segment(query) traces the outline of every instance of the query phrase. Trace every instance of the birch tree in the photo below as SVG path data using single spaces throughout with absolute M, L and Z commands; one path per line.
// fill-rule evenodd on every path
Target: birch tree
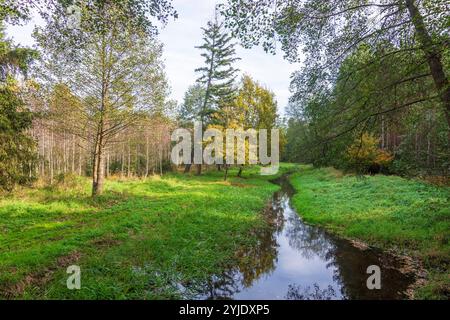
M 47 26 L 37 33 L 37 39 L 44 52 L 43 66 L 46 71 L 45 81 L 49 83 L 64 83 L 80 101 L 79 107 L 76 111 L 60 116 L 65 117 L 73 116 L 70 134 L 78 135 L 90 144 L 92 156 L 92 195 L 96 196 L 102 193 L 105 174 L 106 149 L 118 134 L 135 123 L 143 115 L 163 109 L 168 89 L 161 59 L 162 48 L 153 35 L 132 20 L 128 20 L 122 6 L 111 0 L 98 5 L 83 9 L 81 24 L 74 29 L 65 21 L 60 19 L 63 13 L 56 14 L 47 20 Z

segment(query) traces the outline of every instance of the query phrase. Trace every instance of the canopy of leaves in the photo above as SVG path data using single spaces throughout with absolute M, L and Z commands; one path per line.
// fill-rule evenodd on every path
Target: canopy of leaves
M 69 50 L 65 50 L 58 44 L 76 39 L 76 34 L 60 32 L 57 16 L 49 20 L 46 27 L 37 31 L 35 35 L 43 51 L 43 58 L 36 75 L 48 88 L 53 100 L 58 101 L 58 97 L 65 97 L 67 103 L 58 105 L 60 110 L 71 100 L 78 101 L 65 111 L 59 110 L 60 115 L 73 121 L 68 127 L 73 133 L 89 139 L 85 132 L 94 132 L 100 120 L 110 138 L 145 113 L 162 113 L 166 105 L 166 99 L 169 90 L 161 58 L 162 47 L 153 35 L 148 35 L 131 23 L 127 23 L 122 20 L 120 13 L 121 8 L 113 5 L 96 9 L 104 11 L 106 20 L 112 22 L 107 32 L 82 25 L 76 32 L 86 39 L 81 46 L 73 47 Z M 76 98 L 67 100 L 71 96 Z M 91 14 L 98 15 L 97 11 Z
M 156 32 L 157 28 L 155 20 L 165 24 L 171 16 L 177 18 L 177 13 L 172 5 L 172 0 L 76 0 L 0 0 L 0 20 L 5 20 L 12 23 L 19 23 L 24 20 L 29 19 L 33 11 L 36 10 L 46 19 L 51 15 L 58 14 L 61 19 L 67 18 L 68 8 L 75 5 L 81 9 L 83 13 L 95 11 L 99 8 L 106 6 L 113 5 L 120 8 L 121 17 L 122 21 L 127 21 L 135 26 L 150 32 Z M 107 25 L 102 17 L 93 18 L 89 15 L 89 21 L 83 21 L 89 23 L 92 27 L 106 30 Z
M 184 101 L 180 107 L 178 117 L 179 121 L 187 126 L 187 124 L 193 121 L 198 119 L 204 104 L 205 90 L 203 86 L 199 84 L 196 84 L 189 87 L 184 96 Z
M 242 78 L 239 89 L 232 108 L 230 118 L 240 126 L 246 129 L 250 128 L 257 129 L 266 129 L 270 130 L 276 126 L 278 116 L 277 113 L 277 105 L 274 93 L 264 87 L 247 75 Z
M 226 18 L 226 24 L 241 40 L 245 46 L 262 45 L 267 51 L 274 52 L 279 42 L 287 59 L 294 61 L 304 60 L 304 67 L 293 75 L 290 115 L 300 118 L 306 105 L 316 99 L 337 92 L 332 89 L 340 80 L 339 91 L 343 94 L 356 96 L 354 89 L 363 90 L 365 95 L 360 95 L 356 104 L 367 117 L 348 118 L 354 120 L 342 131 L 354 129 L 356 122 L 367 121 L 373 114 L 381 111 L 385 113 L 400 107 L 391 101 L 386 100 L 374 110 L 373 106 L 379 104 L 378 97 L 392 97 L 392 92 L 397 86 L 404 87 L 410 85 L 411 90 L 402 91 L 404 108 L 426 100 L 435 99 L 439 94 L 432 82 L 424 83 L 423 78 L 433 81 L 429 66 L 430 57 L 440 59 L 444 66 L 444 70 L 448 70 L 448 49 L 449 3 L 444 0 L 403 1 L 383 0 L 378 1 L 354 0 L 333 0 L 329 1 L 315 0 L 300 1 L 282 0 L 228 0 L 226 5 L 222 6 L 222 12 Z M 377 86 L 360 86 L 367 78 L 378 78 Z M 381 80 L 381 75 L 389 68 L 395 68 L 397 72 L 390 73 L 391 77 Z M 354 100 L 345 101 L 341 105 L 343 109 L 348 109 Z M 417 93 L 417 79 L 422 86 L 419 97 Z M 415 8 L 419 16 L 411 17 Z M 423 29 L 417 30 L 423 21 Z M 354 58 L 358 59 L 357 65 L 354 64 Z M 446 104 L 448 120 L 448 104 L 447 100 Z

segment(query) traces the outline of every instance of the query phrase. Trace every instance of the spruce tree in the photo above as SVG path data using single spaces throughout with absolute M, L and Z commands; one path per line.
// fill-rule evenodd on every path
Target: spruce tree
M 234 85 L 238 70 L 233 67 L 233 63 L 240 59 L 236 56 L 235 43 L 232 42 L 232 38 L 225 30 L 222 23 L 218 21 L 217 15 L 214 20 L 207 23 L 207 27 L 202 29 L 204 34 L 203 38 L 204 42 L 203 45 L 196 47 L 203 51 L 201 55 L 205 60 L 205 66 L 195 70 L 201 75 L 196 81 L 204 87 L 204 97 L 202 107 L 198 115 L 200 119 L 205 125 L 217 121 L 218 117 L 222 118 L 223 125 L 227 125 L 226 116 L 224 120 L 223 114 L 229 105 L 230 106 L 235 96 L 236 90 Z
M 30 111 L 26 109 L 24 102 L 20 96 L 20 87 L 18 82 L 15 78 L 16 74 L 26 75 L 27 68 L 31 61 L 36 56 L 36 52 L 30 49 L 14 46 L 12 42 L 5 38 L 4 27 L 0 22 L 0 189 L 11 191 L 16 184 L 25 184 L 31 181 L 34 177 L 34 166 L 36 158 L 35 147 L 35 142 L 27 132 L 32 123 L 32 116 Z
M 198 118 L 202 122 L 204 127 L 213 123 L 220 124 L 227 127 L 229 117 L 227 112 L 230 108 L 236 92 L 234 85 L 238 70 L 233 67 L 233 63 L 239 59 L 236 55 L 235 45 L 232 41 L 232 37 L 226 33 L 222 23 L 218 21 L 217 14 L 214 20 L 208 22 L 206 28 L 202 28 L 204 36 L 203 35 L 204 44 L 197 47 L 203 51 L 201 55 L 205 60 L 205 66 L 195 70 L 202 75 L 196 81 L 204 87 L 204 96 L 201 110 L 199 111 Z M 201 174 L 201 165 L 197 165 L 197 175 Z

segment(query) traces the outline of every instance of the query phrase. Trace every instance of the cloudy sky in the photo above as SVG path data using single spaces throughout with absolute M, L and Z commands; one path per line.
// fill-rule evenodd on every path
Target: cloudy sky
M 173 0 L 174 4 L 179 16 L 175 21 L 171 21 L 161 32 L 160 37 L 165 46 L 164 55 L 166 70 L 172 90 L 172 97 L 180 103 L 188 86 L 194 83 L 197 77 L 194 71 L 197 67 L 202 66 L 203 61 L 199 50 L 194 47 L 202 44 L 202 34 L 201 27 L 205 26 L 208 20 L 213 18 L 216 1 L 212 0 Z M 299 69 L 299 65 L 290 64 L 283 59 L 281 52 L 276 55 L 267 54 L 261 48 L 245 49 L 239 46 L 237 50 L 238 55 L 241 59 L 236 65 L 242 72 L 250 75 L 256 80 L 270 88 L 275 93 L 281 114 L 286 105 L 290 94 L 289 89 L 290 76 L 292 72 Z M 25 26 L 16 26 L 7 28 L 7 33 L 18 43 L 30 46 L 34 44 L 31 34 L 35 24 L 41 24 L 40 18 L 36 18 Z

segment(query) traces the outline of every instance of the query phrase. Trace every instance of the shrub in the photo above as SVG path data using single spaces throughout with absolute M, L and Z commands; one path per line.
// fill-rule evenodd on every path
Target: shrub
M 379 173 L 388 167 L 394 157 L 388 152 L 378 148 L 378 139 L 368 133 L 364 133 L 360 138 L 355 140 L 355 141 L 351 146 L 347 148 L 345 157 L 347 166 L 347 168 L 363 174 L 368 173 L 374 174 Z

